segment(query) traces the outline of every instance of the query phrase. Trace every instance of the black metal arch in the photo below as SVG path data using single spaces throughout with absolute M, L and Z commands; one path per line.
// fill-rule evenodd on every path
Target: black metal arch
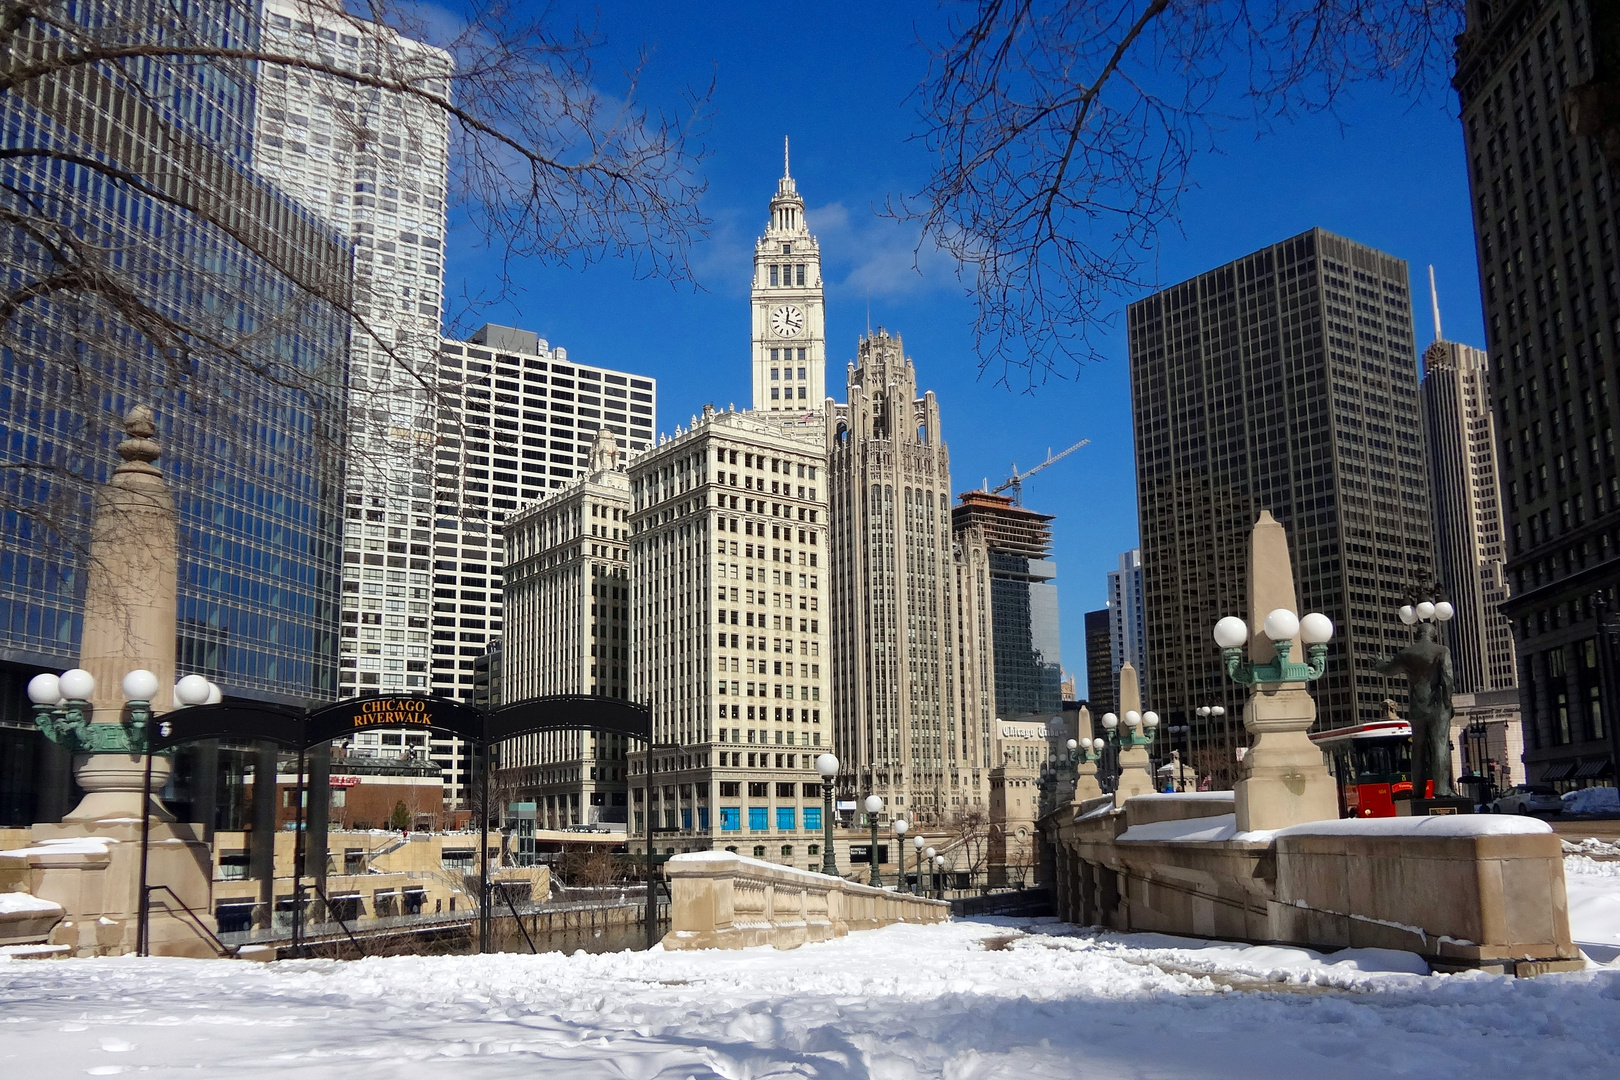
M 627 700 L 591 695 L 565 694 L 536 697 L 487 710 L 449 698 L 418 695 L 396 695 L 350 698 L 308 711 L 287 705 L 224 702 L 174 710 L 157 718 L 152 730 L 151 749 L 159 753 L 184 743 L 213 738 L 234 738 L 270 741 L 296 750 L 305 750 L 352 733 L 383 728 L 420 727 L 445 732 L 480 746 L 524 735 L 553 730 L 600 730 L 644 741 L 651 738 L 651 708 Z

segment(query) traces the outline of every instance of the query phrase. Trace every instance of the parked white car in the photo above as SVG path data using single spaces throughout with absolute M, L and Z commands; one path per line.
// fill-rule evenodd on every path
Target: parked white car
M 1556 814 L 1562 812 L 1565 804 L 1551 786 L 1520 784 L 1497 798 L 1489 805 L 1492 813 L 1514 813 L 1525 815 L 1544 813 Z

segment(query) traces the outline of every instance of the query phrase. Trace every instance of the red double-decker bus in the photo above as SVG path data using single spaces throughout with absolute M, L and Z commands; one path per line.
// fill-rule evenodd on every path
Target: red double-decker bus
M 1409 797 L 1413 789 L 1411 777 L 1412 751 L 1410 724 L 1400 721 L 1383 721 L 1314 734 L 1309 737 L 1326 755 L 1338 789 L 1341 817 L 1395 817 L 1395 797 L 1405 794 Z M 1432 796 L 1432 785 L 1430 781 L 1423 796 Z

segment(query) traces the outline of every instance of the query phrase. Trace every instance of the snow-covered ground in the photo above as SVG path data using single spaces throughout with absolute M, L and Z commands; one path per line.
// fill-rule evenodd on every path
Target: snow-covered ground
M 1620 861 L 1600 861 L 1581 854 L 1565 855 L 1565 877 L 1572 937 L 1594 961 L 1611 962 L 1620 956 Z M 1593 847 L 1610 847 L 1594 841 Z
M 291 1080 L 411 1080 L 429 1077 L 557 1077 L 611 1080 L 858 1080 L 1084 1078 L 1286 1078 L 1610 1076 L 1620 1064 L 1620 970 L 1599 969 L 1529 980 L 1482 976 L 1424 978 L 1408 954 L 1364 952 L 1325 958 L 1301 950 L 1248 948 L 1145 935 L 1097 935 L 1050 923 L 1008 920 L 886 928 L 792 951 L 461 957 L 255 963 L 188 960 L 0 961 L 0 1077 L 47 1078 L 148 1072 L 154 1076 L 276 1077 Z

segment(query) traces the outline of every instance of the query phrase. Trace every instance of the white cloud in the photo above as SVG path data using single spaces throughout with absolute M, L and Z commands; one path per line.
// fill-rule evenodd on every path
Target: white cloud
M 962 287 L 954 259 L 931 241 L 919 245 L 920 231 L 915 224 L 879 216 L 875 210 L 853 213 L 839 201 L 807 210 L 809 226 L 820 242 L 824 276 L 829 283 L 867 296 L 892 298 L 910 297 L 941 290 L 959 291 Z

